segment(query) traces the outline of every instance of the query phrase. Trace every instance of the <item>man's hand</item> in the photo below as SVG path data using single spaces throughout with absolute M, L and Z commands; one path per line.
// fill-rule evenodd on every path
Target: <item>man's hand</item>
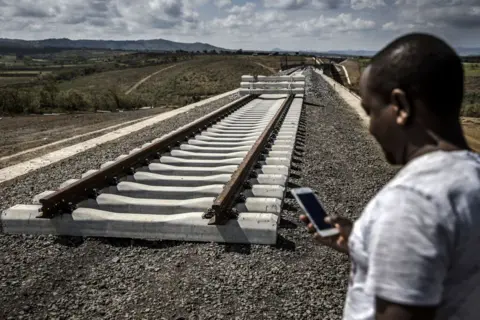
M 340 252 L 348 254 L 348 241 L 353 225 L 352 221 L 346 218 L 329 216 L 325 218 L 325 222 L 334 225 L 339 231 L 339 235 L 334 236 L 330 237 L 322 237 L 317 233 L 315 228 L 306 215 L 301 215 L 300 220 L 306 224 L 308 232 L 314 234 L 313 237 L 315 241 L 319 243 L 330 247 Z

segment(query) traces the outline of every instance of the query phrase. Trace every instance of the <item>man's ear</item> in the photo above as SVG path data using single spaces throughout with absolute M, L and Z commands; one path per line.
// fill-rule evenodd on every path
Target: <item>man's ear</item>
M 396 121 L 398 125 L 404 126 L 408 124 L 410 119 L 412 115 L 412 107 L 409 102 L 404 91 L 400 89 L 396 88 L 397 89 L 392 90 L 391 97 L 391 104 L 393 105 L 396 112 Z

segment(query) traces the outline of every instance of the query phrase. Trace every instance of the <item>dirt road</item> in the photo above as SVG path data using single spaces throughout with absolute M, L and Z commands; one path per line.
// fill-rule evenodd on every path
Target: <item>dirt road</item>
M 480 153 L 480 118 L 473 118 L 466 117 L 462 118 L 462 126 L 465 132 L 466 137 L 469 144 L 472 149 Z
M 147 81 L 147 80 L 163 71 L 170 69 L 178 65 L 176 64 L 177 65 L 170 66 L 157 71 L 145 77 L 139 81 L 128 90 L 124 93 L 127 95 L 129 94 L 137 88 L 143 83 Z
M 273 68 L 267 66 L 259 62 L 255 62 L 255 64 L 256 64 L 266 69 L 267 69 L 273 73 L 278 73 L 276 72 L 278 71 Z
M 138 120 L 145 117 L 151 116 L 168 111 L 170 108 L 155 108 L 153 109 L 132 111 L 117 113 L 99 113 L 69 114 L 54 116 L 48 116 L 36 115 L 13 117 L 3 117 L 0 121 L 0 168 L 4 167 L 42 155 L 68 145 L 80 142 L 109 132 L 108 130 L 89 135 L 85 134 L 113 126 L 133 120 Z M 12 158 L 1 159 L 21 152 L 27 150 L 40 147 L 63 139 L 67 139 L 78 135 L 83 135 L 83 136 L 49 147 L 19 155 Z M 121 128 L 119 127 L 111 128 L 112 131 Z

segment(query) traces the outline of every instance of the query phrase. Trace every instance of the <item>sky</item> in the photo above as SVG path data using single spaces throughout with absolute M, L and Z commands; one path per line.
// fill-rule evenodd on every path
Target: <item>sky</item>
M 378 50 L 398 36 L 411 32 L 426 32 L 439 36 L 454 47 L 480 47 L 480 0 L 262 0 L 252 1 L 244 0 L 0 0 L 0 37 L 33 40 L 51 38 L 132 40 L 161 38 L 181 42 L 202 42 L 229 49 L 270 50 L 274 48 L 289 50 Z

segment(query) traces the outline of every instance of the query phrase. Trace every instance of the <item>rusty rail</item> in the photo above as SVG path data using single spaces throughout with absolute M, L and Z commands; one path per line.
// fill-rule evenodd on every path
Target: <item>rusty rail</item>
M 99 194 L 100 190 L 111 185 L 116 185 L 120 177 L 134 173 L 136 168 L 147 164 L 157 157 L 163 152 L 187 139 L 191 136 L 205 129 L 210 125 L 218 121 L 227 116 L 256 98 L 256 95 L 248 95 L 236 101 L 229 104 L 224 107 L 185 126 L 165 136 L 158 141 L 108 166 L 101 169 L 96 172 L 69 185 L 41 199 L 40 202 L 43 206 L 39 209 L 40 213 L 39 218 L 51 218 L 58 214 L 72 212 L 75 208 L 76 204 L 91 197 L 95 197 Z
M 215 200 L 212 206 L 205 215 L 205 218 L 210 218 L 209 225 L 219 225 L 224 224 L 235 215 L 233 208 L 238 198 L 244 184 L 251 174 L 254 167 L 269 141 L 272 134 L 281 123 L 294 98 L 294 95 L 289 95 L 265 129 L 247 154 L 242 162 L 232 176 L 220 194 Z

